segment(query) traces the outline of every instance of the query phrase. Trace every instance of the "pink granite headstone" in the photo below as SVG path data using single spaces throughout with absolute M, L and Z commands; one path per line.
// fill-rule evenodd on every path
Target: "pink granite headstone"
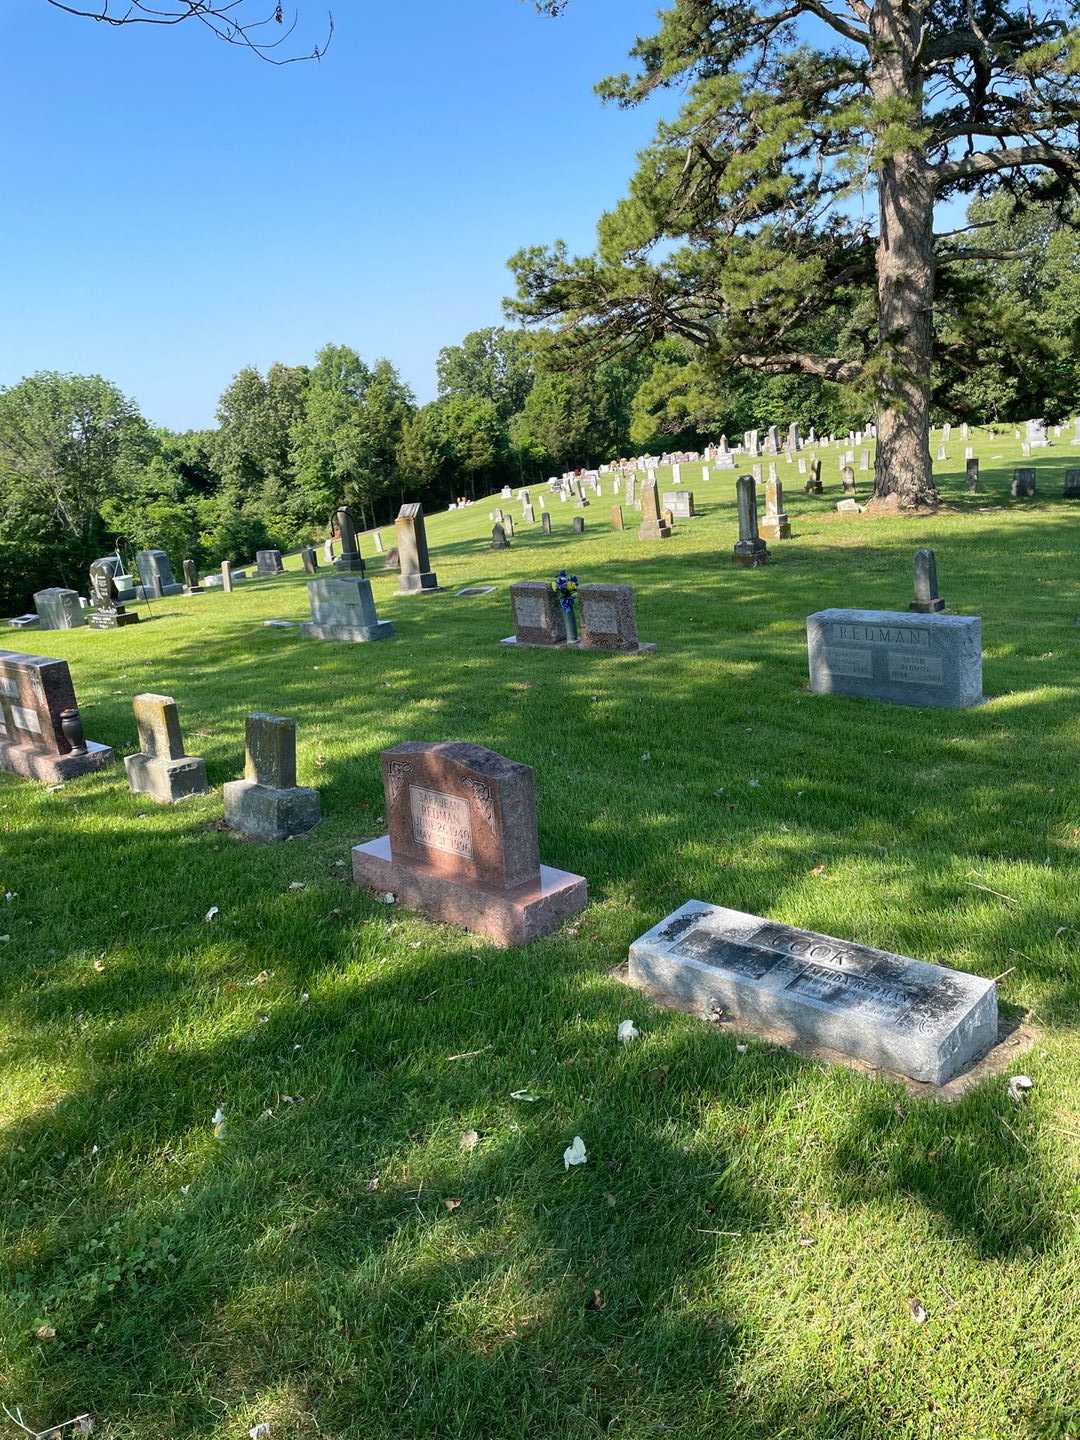
M 115 754 L 110 747 L 85 740 L 67 661 L 0 650 L 0 767 L 14 774 L 55 784 L 111 764 Z
M 501 945 L 520 945 L 556 929 L 567 916 L 580 912 L 588 901 L 585 878 L 541 865 L 539 857 L 533 771 L 482 746 L 461 742 L 406 742 L 381 753 L 388 835 L 352 849 L 354 882 L 377 892 L 392 892 L 402 904 L 436 919 L 487 935 Z

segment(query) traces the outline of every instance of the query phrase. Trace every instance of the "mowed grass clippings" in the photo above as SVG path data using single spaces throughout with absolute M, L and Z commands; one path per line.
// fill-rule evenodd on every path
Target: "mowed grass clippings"
M 262 1423 L 277 1437 L 546 1437 L 1029 1440 L 1080 1435 L 1080 1036 L 1080 629 L 1080 508 L 1060 498 L 1066 444 L 1037 455 L 1038 498 L 1008 500 L 1019 445 L 976 431 L 983 492 L 966 495 L 962 459 L 939 464 L 947 506 L 936 518 L 839 518 L 839 452 L 822 451 L 826 496 L 805 497 L 795 466 L 778 461 L 795 536 L 756 572 L 733 567 L 735 473 L 681 468 L 702 514 L 657 543 L 610 529 L 611 478 L 572 536 L 573 507 L 545 494 L 555 534 L 519 525 L 510 550 L 489 550 L 491 499 L 427 522 L 440 595 L 398 597 L 395 576 L 372 571 L 376 603 L 398 637 L 362 647 L 315 643 L 261 622 L 308 614 L 298 558 L 280 578 L 139 607 L 144 623 L 115 632 L 76 631 L 10 638 L 69 660 L 88 736 L 128 754 L 137 748 L 131 696 L 149 690 L 177 698 L 189 752 L 206 756 L 213 793 L 167 809 L 128 792 L 121 765 L 53 791 L 4 777 L 0 785 L 0 1007 L 0 1399 L 40 1430 L 87 1411 L 106 1440 L 242 1437 Z M 610 978 L 634 937 L 692 897 L 1003 979 L 1001 1004 L 1043 1030 L 1019 1065 L 1036 1083 L 1020 1105 L 996 1076 L 952 1106 L 911 1099 L 895 1084 L 820 1065 L 651 1003 Z M 384 830 L 379 750 L 404 739 L 476 741 L 535 767 L 543 860 L 588 876 L 591 906 L 558 935 L 511 952 L 383 904 L 350 886 L 349 846 Z M 807 693 L 805 615 L 832 605 L 906 609 L 915 547 L 932 545 L 949 610 L 983 616 L 987 704 L 970 712 L 919 710 Z M 634 585 L 639 633 L 660 650 L 641 658 L 507 649 L 510 580 L 551 578 L 564 565 L 581 579 Z M 244 716 L 256 709 L 296 718 L 300 783 L 319 787 L 324 819 L 311 835 L 275 847 L 250 844 L 220 829 L 222 783 L 242 774 Z M 578 1135 L 589 1158 L 566 1170 L 562 1153 Z M 488 596 L 456 598 L 465 584 L 497 586 Z M 616 1042 L 626 1017 L 642 1036 Z

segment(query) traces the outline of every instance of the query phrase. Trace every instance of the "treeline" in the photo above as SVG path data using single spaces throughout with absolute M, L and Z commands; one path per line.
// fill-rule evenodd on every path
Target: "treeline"
M 186 557 L 202 568 L 251 559 L 258 547 L 289 549 L 322 533 L 335 506 L 348 502 L 367 526 L 390 521 L 405 497 L 439 509 L 453 499 L 536 482 L 553 473 L 647 450 L 697 449 L 717 437 L 794 421 L 823 433 L 861 425 L 871 413 L 872 396 L 812 378 L 739 370 L 675 337 L 641 340 L 635 350 L 579 369 L 547 330 L 488 328 L 471 333 L 437 357 L 438 399 L 421 407 L 388 359 L 369 363 L 347 345 L 327 344 L 309 365 L 241 369 L 220 396 L 215 429 L 179 433 L 151 426 L 117 387 L 101 377 L 40 373 L 0 392 L 0 614 L 27 609 L 34 590 L 58 583 L 85 591 L 88 564 L 120 542 L 125 553 L 152 545 L 166 550 L 177 570 Z M 935 317 L 939 344 L 934 396 L 937 417 L 979 422 L 1068 417 L 1080 400 L 1080 246 L 1076 229 L 1053 219 L 1047 206 L 1014 215 L 1005 194 L 973 201 L 969 220 L 989 258 L 954 271 L 944 262 Z M 841 340 L 874 323 L 870 290 L 846 298 L 825 322 Z

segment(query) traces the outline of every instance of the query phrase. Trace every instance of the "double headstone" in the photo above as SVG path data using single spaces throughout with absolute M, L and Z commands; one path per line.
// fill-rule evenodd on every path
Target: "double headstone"
M 759 536 L 757 519 L 756 482 L 752 475 L 740 475 L 737 480 L 737 494 L 739 537 L 734 547 L 733 560 L 739 566 L 754 567 L 766 563 L 770 557 L 765 541 Z
M 176 701 L 168 696 L 147 693 L 135 696 L 133 706 L 139 737 L 140 751 L 125 758 L 124 762 L 131 793 L 147 794 L 160 803 L 173 803 L 188 796 L 205 793 L 208 789 L 205 760 L 185 754 Z
M 388 834 L 352 849 L 354 882 L 377 893 L 394 895 L 400 903 L 433 919 L 485 935 L 501 946 L 520 945 L 553 931 L 566 918 L 585 909 L 588 888 L 583 877 L 540 865 L 533 770 L 478 745 L 458 742 L 432 743 L 413 741 L 386 750 L 381 755 Z
M 982 703 L 981 620 L 974 617 L 830 608 L 807 617 L 807 632 L 811 691 L 821 694 L 843 694 L 909 705 L 964 709 Z
M 396 520 L 396 533 L 400 572 L 399 594 L 433 593 L 439 589 L 436 573 L 430 569 L 426 532 L 422 505 L 417 502 L 403 504 Z
M 16 775 L 56 784 L 101 768 L 114 760 L 112 748 L 86 740 L 67 661 L 0 650 L 0 767 Z
M 370 580 L 354 575 L 343 574 L 314 580 L 307 584 L 312 620 L 301 625 L 301 632 L 309 638 L 350 643 L 360 643 L 388 639 L 395 633 L 392 622 L 379 620 L 373 599 Z
M 243 780 L 226 783 L 223 788 L 225 819 L 228 825 L 253 839 L 265 841 L 280 841 L 309 830 L 321 819 L 318 791 L 296 785 L 296 739 L 295 722 L 289 718 L 256 713 L 247 716 L 245 775 Z
M 84 618 L 79 596 L 77 591 L 61 587 L 50 587 L 34 594 L 33 601 L 35 610 L 40 618 L 40 628 L 44 630 L 58 630 L 76 628 L 84 625 Z
M 264 549 L 256 552 L 256 569 L 259 577 L 267 577 L 282 573 L 284 569 L 282 557 L 280 550 L 274 549 Z

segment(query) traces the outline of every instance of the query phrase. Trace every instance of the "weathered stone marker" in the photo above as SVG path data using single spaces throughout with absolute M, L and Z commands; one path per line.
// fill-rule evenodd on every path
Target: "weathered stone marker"
M 695 517 L 694 498 L 693 492 L 686 490 L 663 492 L 662 501 L 664 509 L 670 511 L 674 519 L 689 519 Z
M 655 480 L 648 480 L 642 484 L 640 498 L 640 507 L 642 519 L 639 531 L 639 539 L 669 538 L 672 532 L 670 525 L 664 523 L 661 514 L 659 497 Z
M 633 589 L 629 586 L 608 584 L 587 584 L 580 586 L 577 594 L 580 610 L 580 643 L 582 648 L 620 651 L 634 653 L 657 650 L 655 643 L 643 643 L 639 640 L 636 624 Z
M 845 465 L 841 471 L 842 484 L 845 495 L 854 496 L 857 492 L 855 470 L 849 465 Z
M 1011 497 L 1016 498 L 1033 497 L 1036 493 L 1036 470 L 1032 467 L 1018 467 L 1014 469 L 1010 489 Z
M 434 919 L 486 935 L 502 946 L 524 944 L 557 928 L 566 917 L 580 912 L 588 902 L 585 878 L 539 864 L 533 771 L 528 767 L 475 744 L 406 742 L 381 753 L 388 834 L 352 849 L 354 882 L 375 892 L 395 894 L 401 903 Z
M 813 458 L 810 465 L 809 476 L 803 487 L 806 494 L 823 494 L 823 483 L 821 477 L 821 459 Z
M 158 803 L 173 803 L 191 795 L 205 793 L 208 789 L 205 760 L 185 754 L 176 701 L 168 696 L 146 693 L 134 697 L 133 707 L 139 734 L 140 752 L 124 758 L 125 768 L 131 793 L 150 795 Z
M 621 532 L 624 528 L 623 510 L 621 505 L 616 505 L 612 507 L 611 518 L 612 528 Z
M 760 534 L 767 540 L 779 541 L 791 538 L 791 531 L 789 519 L 784 509 L 783 485 L 780 479 L 768 481 L 766 485 L 766 500 L 765 513 L 760 526 Z
M 912 705 L 948 708 L 967 708 L 982 703 L 981 619 L 975 617 L 831 608 L 808 616 L 807 627 L 811 691 L 820 694 L 834 693 Z
M 34 594 L 33 599 L 34 608 L 40 618 L 40 628 L 44 630 L 58 630 L 82 627 L 84 618 L 77 591 L 61 587 L 50 587 Z
M 716 1006 L 739 1021 L 785 1035 L 787 1039 L 823 1046 L 924 1083 L 942 1085 L 989 1049 L 998 1037 L 996 985 L 990 980 L 691 899 L 632 944 L 628 955 L 630 981 L 710 1012 Z
M 972 457 L 967 460 L 965 465 L 967 493 L 978 493 L 979 485 L 979 461 L 978 457 Z
M 221 564 L 221 578 L 222 588 L 224 593 L 232 593 L 234 587 L 233 582 L 232 566 L 230 561 L 223 561 Z
M 583 534 L 585 529 L 585 521 L 584 517 L 575 515 L 572 519 L 573 530 L 575 534 Z
M 254 839 L 271 842 L 284 840 L 312 829 L 320 819 L 319 796 L 317 790 L 296 786 L 296 723 L 289 718 L 257 713 L 247 716 L 245 779 L 229 782 L 223 787 L 225 818 L 228 825 Z
M 506 534 L 504 525 L 497 520 L 493 527 L 492 531 L 490 548 L 495 549 L 502 549 L 509 548 L 509 543 Z
M 182 564 L 184 579 L 184 593 L 188 595 L 201 593 L 203 587 L 199 584 L 197 570 L 194 560 L 185 559 Z
M 136 563 L 141 583 L 136 592 L 139 599 L 168 597 L 182 593 L 183 587 L 174 580 L 170 562 L 165 552 L 159 549 L 149 549 L 137 552 Z
M 331 561 L 336 572 L 365 575 L 365 566 L 359 548 L 354 520 L 348 507 L 342 506 L 335 512 L 334 521 L 340 537 L 342 553 Z
M 373 546 L 377 553 L 384 554 L 384 544 L 380 530 L 376 529 L 372 534 L 372 538 Z
M 315 548 L 309 545 L 302 548 L 300 553 L 303 567 L 306 574 L 313 576 L 317 575 L 319 568 Z
M 933 613 L 943 611 L 946 604 L 939 594 L 935 555 L 932 549 L 922 548 L 915 551 L 913 564 L 914 578 L 914 594 L 909 610 L 921 613 Z
M 550 536 L 552 532 L 552 523 L 550 513 L 545 509 L 542 514 L 541 519 L 542 530 L 544 534 Z
M 282 557 L 280 550 L 274 549 L 264 549 L 256 552 L 256 571 L 261 578 L 282 573 L 284 569 Z
M 301 631 L 306 637 L 322 640 L 358 643 L 388 639 L 395 634 L 392 622 L 379 620 L 373 598 L 370 581 L 353 574 L 342 574 L 309 582 L 307 586 L 312 620 L 301 625 Z
M 1070 468 L 1064 472 L 1063 491 L 1064 498 L 1080 498 L 1080 469 Z
M 423 510 L 420 503 L 414 502 L 402 505 L 396 521 L 396 533 L 400 572 L 399 594 L 433 593 L 439 590 L 436 573 L 430 567 Z
M 765 541 L 759 537 L 757 520 L 756 481 L 752 475 L 740 475 L 737 479 L 737 492 L 739 537 L 734 547 L 733 556 L 734 563 L 746 567 L 760 566 L 770 559 Z
M 115 754 L 110 747 L 85 740 L 81 719 L 66 660 L 0 650 L 0 767 L 14 774 L 48 783 L 60 783 L 111 764 Z
M 515 634 L 501 643 L 548 647 L 565 645 L 567 641 L 566 627 L 559 597 L 549 583 L 526 581 L 513 583 L 510 588 L 511 604 Z

